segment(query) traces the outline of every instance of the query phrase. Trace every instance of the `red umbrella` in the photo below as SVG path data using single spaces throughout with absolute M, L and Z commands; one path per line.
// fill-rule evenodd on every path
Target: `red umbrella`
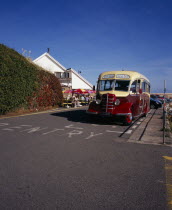
M 62 92 L 64 93 L 72 93 L 72 90 L 66 90 L 64 91 Z
M 73 93 L 79 94 L 83 94 L 85 92 L 81 89 L 76 89 L 72 91 L 74 92 Z
M 85 91 L 82 93 L 86 94 L 90 92 L 88 90 L 83 90 Z
M 96 91 L 94 90 L 88 90 L 88 93 L 96 93 Z

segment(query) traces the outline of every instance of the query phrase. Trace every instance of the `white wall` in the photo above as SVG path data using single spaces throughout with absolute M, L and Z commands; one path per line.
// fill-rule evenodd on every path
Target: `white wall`
M 57 64 L 53 62 L 55 61 L 50 60 L 50 57 L 49 59 L 46 55 L 36 61 L 34 61 L 34 63 L 49 71 L 53 73 L 56 72 L 64 72 L 64 70 L 58 66 L 57 65 Z
M 51 72 L 52 73 L 60 72 L 64 72 L 66 70 L 65 67 L 59 65 L 58 62 L 48 54 L 47 56 L 46 53 L 41 56 L 33 61 L 34 63 Z M 92 89 L 92 85 L 87 81 L 83 78 L 81 77 L 83 76 L 76 74 L 78 73 L 74 71 L 76 70 L 71 69 L 72 83 L 73 84 L 69 83 L 63 80 L 62 83 L 65 85 L 69 85 L 71 84 L 73 90 L 74 89 Z
M 72 74 L 72 89 L 92 89 L 92 88 L 79 78 L 73 73 Z

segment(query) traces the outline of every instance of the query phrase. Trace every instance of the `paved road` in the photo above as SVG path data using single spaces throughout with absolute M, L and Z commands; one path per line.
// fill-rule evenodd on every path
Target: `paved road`
M 163 156 L 172 156 L 171 147 L 150 145 L 134 144 L 127 141 L 132 132 L 128 132 L 128 138 L 119 138 L 120 133 L 124 131 L 127 127 L 106 121 L 90 121 L 87 117 L 84 109 L 61 112 L 52 112 L 43 114 L 18 117 L 4 119 L 0 119 L 0 190 L 0 209 L 166 209 L 167 200 L 169 197 L 166 191 L 165 161 Z

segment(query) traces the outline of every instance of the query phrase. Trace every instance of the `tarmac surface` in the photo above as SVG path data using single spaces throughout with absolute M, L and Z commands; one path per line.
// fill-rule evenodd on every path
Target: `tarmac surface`
M 85 108 L 81 107 L 74 109 L 58 109 L 40 113 L 31 114 L 23 116 L 0 119 L 0 192 L 0 209 L 30 209 L 34 210 L 41 209 L 87 209 L 99 209 L 125 209 L 166 209 L 172 206 L 172 169 L 172 153 L 170 144 L 162 145 L 162 110 L 157 110 L 156 114 L 151 118 L 151 114 L 136 123 L 139 123 L 127 133 L 123 139 L 118 136 L 128 127 L 115 124 L 98 121 L 94 122 L 90 122 L 85 114 Z M 148 121 L 151 127 L 147 126 L 145 132 L 140 141 L 138 140 Z

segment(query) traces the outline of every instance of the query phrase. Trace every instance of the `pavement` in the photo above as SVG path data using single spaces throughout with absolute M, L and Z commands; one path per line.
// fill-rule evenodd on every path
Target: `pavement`
M 159 109 L 158 108 L 153 116 L 152 115 L 154 111 L 155 110 L 151 110 L 151 111 L 145 119 L 140 125 L 133 133 L 130 137 L 129 140 L 129 142 L 135 142 L 145 144 L 151 144 L 158 145 L 163 144 L 168 146 L 172 146 L 172 139 L 169 134 L 169 131 L 166 131 L 164 141 L 163 143 L 163 110 L 164 109 L 160 108 Z M 140 135 L 144 132 L 143 136 Z

